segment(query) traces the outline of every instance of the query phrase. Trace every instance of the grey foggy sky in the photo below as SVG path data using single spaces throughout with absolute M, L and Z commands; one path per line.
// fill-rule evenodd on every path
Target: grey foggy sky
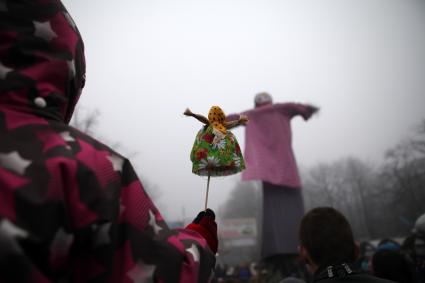
M 76 22 L 85 41 L 87 66 L 87 83 L 79 105 L 87 109 L 97 109 L 102 113 L 98 129 L 100 135 L 112 142 L 119 142 L 123 147 L 119 150 L 125 154 L 137 152 L 131 159 L 141 176 L 160 188 L 161 194 L 158 204 L 166 219 L 180 219 L 182 207 L 186 206 L 186 216 L 190 217 L 203 208 L 206 179 L 192 174 L 189 154 L 200 123 L 181 114 L 187 106 L 194 112 L 206 114 L 212 105 L 220 105 L 227 114 L 252 108 L 255 92 L 268 91 L 277 102 L 291 101 L 315 104 L 321 108 L 321 113 L 306 123 L 300 118 L 293 119 L 293 145 L 298 164 L 306 167 L 348 156 L 353 156 L 379 164 L 385 151 L 411 132 L 413 126 L 425 117 L 425 1 L 397 0 L 216 0 L 212 1 L 198 0 L 63 0 Z M 210 207 L 217 210 L 241 175 L 222 178 L 213 178 L 211 184 Z M 244 129 L 233 130 L 242 147 L 244 144 Z

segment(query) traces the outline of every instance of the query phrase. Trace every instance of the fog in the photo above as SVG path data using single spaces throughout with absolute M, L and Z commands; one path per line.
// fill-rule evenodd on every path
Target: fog
M 78 106 L 87 111 L 99 110 L 101 114 L 96 131 L 108 144 L 120 143 L 119 151 L 131 159 L 142 179 L 156 186 L 159 192 L 155 200 L 166 220 L 178 220 L 185 216 L 190 218 L 203 208 L 206 179 L 191 173 L 190 151 L 196 134 L 202 125 L 197 121 L 183 116 L 183 112 L 187 106 L 194 112 L 206 114 L 212 105 L 219 105 L 228 114 L 253 108 L 253 97 L 257 92 L 268 91 L 276 102 L 294 102 L 311 103 L 321 108 L 320 113 L 306 123 L 300 118 L 293 119 L 293 146 L 299 167 L 306 167 L 348 156 L 354 156 L 370 162 L 380 162 L 386 150 L 404 138 L 418 122 L 425 117 L 425 1 L 395 0 L 295 0 L 291 1 L 275 0 L 192 1 L 156 0 L 63 0 L 65 5 L 77 24 L 85 42 L 87 67 L 87 83 Z M 217 211 L 241 176 L 212 178 L 209 207 Z M 232 130 L 244 147 L 244 128 Z

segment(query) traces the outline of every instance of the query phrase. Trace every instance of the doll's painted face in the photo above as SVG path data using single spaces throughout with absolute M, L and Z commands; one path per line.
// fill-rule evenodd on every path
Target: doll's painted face
M 256 107 L 258 107 L 269 104 L 272 104 L 272 99 L 271 95 L 266 92 L 261 92 L 256 95 L 254 100 L 255 106 Z
M 212 106 L 210 110 L 208 115 L 208 119 L 211 125 L 216 129 L 225 134 L 227 133 L 227 131 L 224 125 L 225 123 L 225 115 L 221 108 L 217 106 Z

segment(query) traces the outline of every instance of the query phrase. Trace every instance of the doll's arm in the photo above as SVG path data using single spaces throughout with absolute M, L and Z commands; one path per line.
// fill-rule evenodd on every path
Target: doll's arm
M 245 115 L 240 115 L 238 120 L 227 121 L 225 122 L 225 126 L 227 129 L 231 129 L 240 125 L 245 125 L 248 121 L 248 117 Z
M 209 120 L 204 116 L 200 114 L 198 114 L 192 113 L 190 109 L 188 107 L 183 114 L 186 116 L 190 116 L 195 118 L 202 123 L 207 124 L 205 125 L 209 125 Z

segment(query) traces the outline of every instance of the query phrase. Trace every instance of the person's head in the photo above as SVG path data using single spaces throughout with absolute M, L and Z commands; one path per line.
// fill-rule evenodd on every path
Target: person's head
M 422 279 L 425 279 L 425 214 L 422 214 L 416 221 L 415 223 L 414 236 L 415 234 L 413 246 L 414 254 L 414 263 L 418 271 L 421 275 Z
M 413 277 L 412 268 L 408 260 L 401 254 L 399 250 L 389 249 L 381 249 L 376 252 L 373 256 L 372 260 L 372 264 L 373 274 L 378 277 L 395 281 L 395 282 L 404 283 L 413 282 Z
M 418 217 L 416 221 L 415 220 L 414 231 L 415 233 L 420 234 L 425 236 L 425 214 L 423 214 L 419 217 Z
M 401 249 L 401 245 L 397 242 L 395 240 L 388 238 L 384 238 L 386 239 L 383 239 L 379 242 L 377 247 L 376 250 L 379 251 L 384 250 L 388 250 L 397 251 Z
M 318 269 L 330 265 L 342 263 L 351 263 L 355 261 L 358 253 L 358 250 L 355 244 L 351 227 L 346 218 L 338 211 L 333 208 L 327 207 L 319 207 L 311 210 L 302 218 L 299 231 L 300 245 L 300 255 L 306 262 L 313 273 Z
M 256 94 L 254 99 L 255 107 L 258 107 L 269 104 L 272 104 L 272 98 L 270 94 L 266 92 L 261 92 L 257 94 Z
M 212 106 L 208 114 L 208 119 L 210 123 L 214 128 L 215 129 L 223 133 L 226 133 L 226 129 L 224 125 L 226 118 L 226 117 L 222 109 L 218 106 Z
M 47 119 L 69 124 L 85 83 L 85 76 L 86 72 L 83 41 L 74 23 L 60 1 L 8 1 L 0 0 L 1 31 L 0 50 L 0 85 L 1 107 L 7 107 L 11 106 L 16 110 L 38 116 Z

